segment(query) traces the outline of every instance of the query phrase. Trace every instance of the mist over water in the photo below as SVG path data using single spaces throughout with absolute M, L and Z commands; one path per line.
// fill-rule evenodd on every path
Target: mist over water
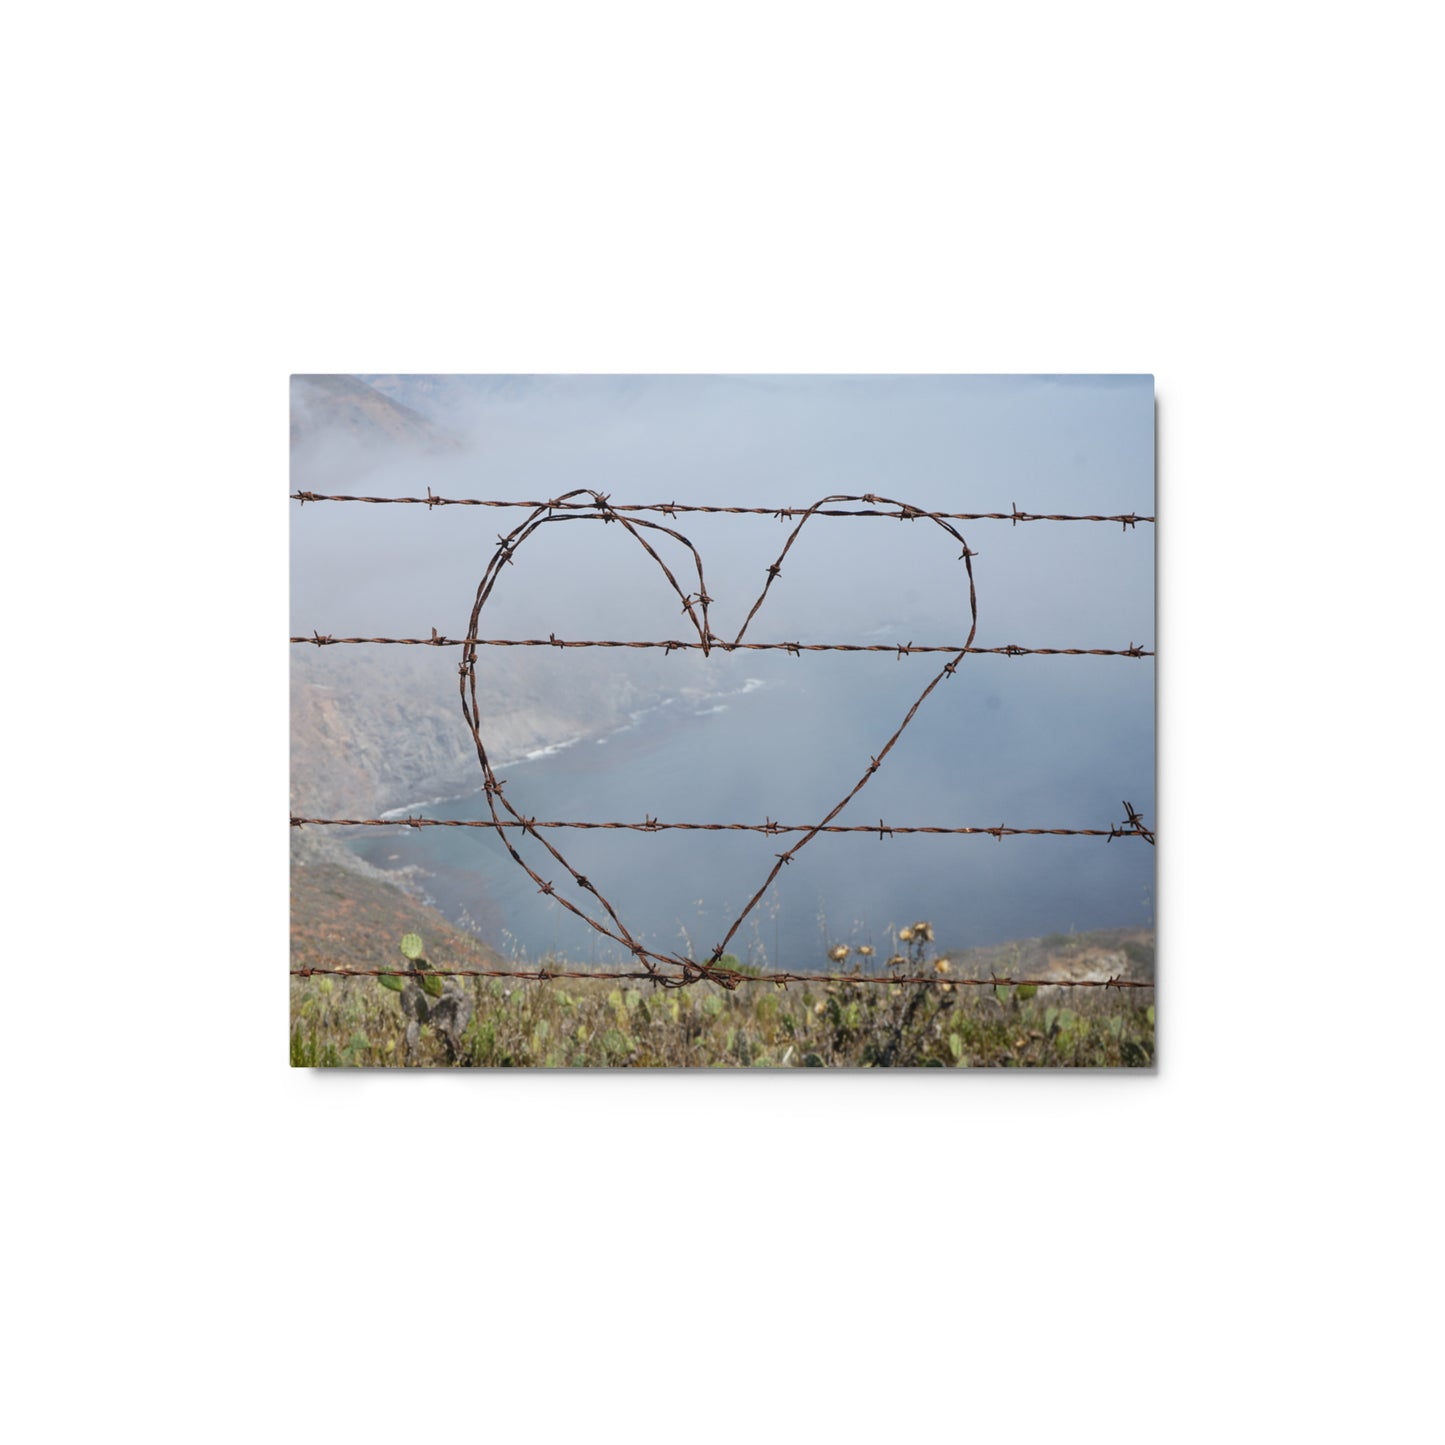
M 808 823 L 824 816 L 857 781 L 939 665 L 927 657 L 756 654 L 719 660 L 721 697 L 662 705 L 623 730 L 499 768 L 509 798 L 522 815 L 548 821 Z M 878 771 L 836 821 L 845 824 L 1107 827 L 1123 820 L 1122 796 L 1152 817 L 1153 738 L 1144 726 L 1105 746 L 1098 721 L 1129 701 L 1147 719 L 1151 679 L 1127 659 L 1094 660 L 1114 673 L 1103 688 L 1090 681 L 1084 660 L 971 657 L 935 690 Z M 1139 840 L 909 835 L 880 838 L 875 834 L 819 835 L 789 864 L 728 947 L 739 956 L 791 967 L 817 965 L 829 943 L 885 945 L 896 927 L 927 917 L 943 946 L 960 947 L 1037 934 L 1152 921 L 1153 850 Z M 634 935 L 658 951 L 710 952 L 795 835 L 556 830 L 545 835 L 607 897 Z M 538 891 L 490 830 L 401 830 L 354 845 L 381 866 L 419 865 L 429 876 L 427 888 L 448 915 L 473 921 L 487 940 L 506 950 L 611 963 L 626 955 Z M 517 847 L 540 875 L 601 919 L 593 901 L 532 838 Z M 489 818 L 484 797 L 475 795 L 419 811 L 436 818 Z M 1076 686 L 1041 674 L 1050 666 L 1074 669 Z M 1058 724 L 1062 697 L 1070 725 Z
M 874 492 L 926 509 L 1153 514 L 1153 391 L 1148 377 L 1048 380 L 1017 378 L 495 378 L 388 379 L 393 395 L 432 412 L 469 439 L 460 453 L 356 475 L 337 454 L 336 491 L 546 498 L 579 484 L 611 493 L 611 500 L 804 507 L 828 494 Z M 636 651 L 603 654 L 666 702 L 616 731 L 496 767 L 518 812 L 547 821 L 816 822 L 853 786 L 948 655 L 752 653 L 699 657 Z M 972 656 L 938 686 L 839 824 L 1102 828 L 1124 821 L 1123 798 L 1154 822 L 1153 659 Z M 1152 922 L 1154 850 L 1139 839 L 876 836 L 819 835 L 783 871 L 728 947 L 740 957 L 784 967 L 816 967 L 827 944 L 872 942 L 886 957 L 891 929 L 927 917 L 945 949 L 1059 931 Z M 464 634 L 477 584 L 498 542 L 523 511 L 322 504 L 293 513 L 294 631 L 389 635 Z M 919 643 L 962 647 L 969 629 L 967 578 L 955 541 L 929 521 L 814 518 L 804 529 L 747 637 L 751 641 Z M 956 522 L 975 556 L 979 646 L 1154 648 L 1152 526 Z M 551 830 L 545 836 L 605 894 L 634 935 L 654 949 L 708 954 L 795 835 Z M 661 572 L 621 527 L 581 520 L 542 528 L 519 549 L 478 622 L 480 637 L 685 640 L 696 637 Z M 537 891 L 491 830 L 402 829 L 349 841 L 382 867 L 420 866 L 435 901 L 505 952 L 613 964 L 626 955 Z M 762 517 L 689 515 L 667 520 L 702 552 L 715 634 L 734 637 L 794 523 Z M 696 590 L 691 558 L 682 544 L 648 533 L 685 590 Z M 531 838 L 517 846 L 542 877 L 567 893 L 568 873 Z M 533 648 L 527 662 L 565 691 L 570 653 Z M 477 794 L 423 810 L 434 817 L 490 817 Z M 682 697 L 669 679 L 700 683 L 709 695 Z M 598 917 L 595 898 L 574 889 L 568 895 Z M 484 690 L 490 652 L 481 649 L 477 679 Z

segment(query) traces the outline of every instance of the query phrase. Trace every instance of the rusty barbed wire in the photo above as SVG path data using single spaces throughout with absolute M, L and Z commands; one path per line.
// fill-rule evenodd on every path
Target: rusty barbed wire
M 691 976 L 669 977 L 646 970 L 612 971 L 544 968 L 528 969 L 475 968 L 471 969 L 390 969 L 354 967 L 343 964 L 328 967 L 309 965 L 290 969 L 291 976 L 305 978 L 316 976 L 423 978 L 504 978 L 543 982 L 557 980 L 638 981 L 669 989 L 708 980 L 730 990 L 744 984 L 770 984 L 779 988 L 792 984 L 834 984 L 852 986 L 893 986 L 928 985 L 947 991 L 956 987 L 1000 987 L 1033 986 L 1039 988 L 1155 989 L 1155 981 L 1132 979 L 1120 975 L 1102 979 L 1063 979 L 994 975 L 967 978 L 933 973 L 924 975 L 844 974 L 789 972 L 746 973 L 730 969 L 705 969 L 695 962 L 669 958 L 669 962 L 683 963 Z
M 1132 643 L 1124 649 L 1030 647 L 1013 644 L 985 647 L 950 644 L 873 644 L 766 642 L 728 643 L 712 637 L 707 644 L 674 640 L 562 640 L 553 635 L 545 639 L 524 639 L 450 638 L 434 634 L 433 638 L 339 637 L 317 632 L 309 636 L 291 636 L 289 643 L 322 646 L 362 644 L 449 647 L 524 647 L 628 649 L 696 650 L 721 652 L 779 650 L 795 655 L 808 652 L 894 653 L 899 657 L 933 653 L 1018 656 L 1111 656 L 1139 658 L 1156 656 L 1154 651 Z
M 1021 522 L 1118 522 L 1125 531 L 1141 522 L 1154 524 L 1155 516 L 1135 514 L 1039 514 L 1022 511 L 1012 502 L 1010 511 L 973 513 L 930 511 L 869 494 L 845 499 L 856 500 L 878 507 L 887 506 L 897 510 L 705 505 L 675 503 L 611 504 L 613 513 L 655 512 L 671 517 L 688 513 L 772 516 L 782 521 L 812 515 L 834 517 L 881 517 L 902 520 L 1003 520 L 1015 525 Z M 549 501 L 452 498 L 434 495 L 428 486 L 427 496 L 365 496 L 298 491 L 289 496 L 300 504 L 326 502 L 352 502 L 383 505 L 463 506 L 554 511 L 587 511 L 593 504 L 569 500 L 588 491 L 581 488 Z
M 999 840 L 1007 836 L 1068 836 L 1113 838 L 1139 837 L 1153 843 L 1153 834 L 1144 827 L 1138 815 L 1126 804 L 1129 820 L 1108 829 L 993 826 L 958 826 L 890 825 L 886 823 L 820 826 L 778 823 L 768 819 L 764 824 L 663 822 L 648 817 L 644 822 L 596 821 L 542 821 L 531 817 L 521 821 L 434 819 L 417 816 L 361 819 L 290 816 L 291 827 L 324 826 L 407 828 L 520 829 L 626 830 L 651 833 L 665 831 L 739 831 L 773 835 L 814 831 L 833 834 L 874 833 L 881 838 L 910 834 L 991 836 Z
M 290 639 L 293 644 L 364 644 L 463 647 L 458 673 L 461 707 L 476 748 L 490 820 L 374 819 L 351 820 L 292 817 L 292 825 L 391 826 L 468 826 L 494 829 L 512 859 L 546 896 L 634 957 L 635 971 L 601 976 L 642 979 L 662 987 L 681 987 L 706 980 L 730 990 L 745 982 L 931 983 L 941 986 L 1020 982 L 1065 986 L 1143 986 L 1136 981 L 974 980 L 790 973 L 745 974 L 721 964 L 729 943 L 782 871 L 819 833 L 877 833 L 880 839 L 899 833 L 1022 835 L 1141 837 L 1154 844 L 1154 837 L 1127 801 L 1127 821 L 1107 829 L 968 827 L 837 825 L 833 821 L 866 786 L 933 691 L 971 654 L 1026 655 L 1154 656 L 1132 641 L 1127 649 L 1027 648 L 1015 644 L 986 648 L 975 646 L 978 615 L 972 551 L 953 520 L 1066 521 L 1117 521 L 1125 528 L 1153 519 L 1132 514 L 1110 517 L 1012 512 L 962 514 L 932 512 L 874 494 L 832 494 L 805 508 L 761 508 L 657 504 L 613 505 L 607 494 L 581 487 L 544 502 L 524 503 L 440 498 L 428 491 L 427 498 L 370 498 L 297 492 L 295 500 L 527 507 L 530 514 L 509 532 L 501 534 L 479 584 L 465 639 L 450 639 L 431 629 L 431 638 L 337 638 L 319 633 Z M 494 771 L 483 739 L 477 689 L 478 649 L 486 646 L 644 648 L 730 652 L 739 650 L 830 651 L 874 653 L 948 653 L 951 659 L 932 677 L 853 786 L 819 822 L 805 825 L 660 823 L 649 815 L 644 822 L 538 822 L 515 809 Z M 807 523 L 817 516 L 874 516 L 931 522 L 958 544 L 967 579 L 970 627 L 964 643 L 951 645 L 744 642 L 745 635 L 782 573 L 782 566 Z M 636 939 L 596 884 L 577 870 L 544 832 L 568 828 L 721 831 L 802 834 L 775 859 L 765 878 L 705 961 L 656 952 Z M 548 639 L 485 639 L 478 636 L 481 616 L 503 573 L 523 544 L 546 526 L 579 521 L 618 525 L 659 568 L 698 640 L 594 641 Z M 712 632 L 703 558 L 695 545 L 676 528 L 637 515 L 642 512 L 764 514 L 795 523 L 736 635 L 729 640 Z M 561 892 L 525 860 L 508 835 L 514 829 L 536 841 L 582 893 L 591 894 L 606 921 Z M 670 538 L 687 550 L 697 590 L 685 590 L 650 539 Z M 467 977 L 574 978 L 597 977 L 593 972 L 546 970 L 430 970 L 426 973 Z M 374 976 L 395 971 L 342 968 L 292 970 L 301 976 L 331 972 Z M 874 511 L 837 505 L 862 502 Z
M 565 895 L 526 862 L 501 827 L 497 832 L 508 852 L 539 889 L 593 929 L 627 949 L 651 976 L 661 967 L 682 966 L 686 981 L 694 981 L 691 971 L 733 988 L 719 964 L 733 936 L 767 891 L 783 867 L 846 807 L 874 774 L 939 681 L 952 676 L 975 641 L 978 620 L 972 549 L 951 522 L 892 499 L 834 494 L 803 510 L 776 560 L 766 568 L 766 580 L 731 644 L 739 645 L 782 572 L 782 565 L 811 517 L 832 504 L 861 501 L 896 508 L 899 516 L 930 520 L 958 544 L 967 575 L 971 627 L 962 648 L 924 688 L 899 725 L 851 789 L 828 814 L 776 858 L 763 883 L 735 919 L 706 962 L 698 965 L 652 951 L 633 937 L 611 903 L 590 879 L 576 870 L 552 841 L 528 823 L 505 796 L 491 765 L 481 733 L 476 678 L 479 620 L 506 566 L 514 563 L 516 550 L 544 527 L 577 521 L 616 524 L 636 541 L 661 571 L 678 599 L 705 656 L 725 640 L 712 633 L 708 610 L 710 603 L 701 554 L 690 540 L 674 528 L 614 509 L 607 494 L 580 488 L 538 506 L 517 527 L 501 535 L 477 591 L 459 671 L 462 706 L 484 775 L 484 791 L 493 821 L 502 824 L 502 809 L 570 875 L 575 886 L 596 898 L 608 920 L 606 924 Z M 646 535 L 668 536 L 688 551 L 697 580 L 697 592 L 685 591 Z
M 1139 815 L 1127 800 L 1123 804 L 1126 812 L 1127 818 L 1125 827 L 1131 832 L 1146 839 L 1152 846 L 1155 841 L 1153 833 L 1145 827 Z

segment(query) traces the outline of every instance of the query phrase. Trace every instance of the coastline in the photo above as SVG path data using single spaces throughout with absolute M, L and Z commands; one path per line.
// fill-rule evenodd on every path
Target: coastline
M 453 927 L 479 938 L 483 930 L 475 917 L 455 915 L 432 889 L 440 876 L 434 869 L 415 862 L 401 863 L 397 854 L 379 851 L 382 840 L 398 839 L 410 831 L 407 820 L 427 817 L 484 793 L 484 785 L 480 781 L 462 786 L 438 786 L 406 805 L 377 810 L 373 816 L 395 824 L 394 828 L 360 827 L 338 829 L 332 837 L 306 841 L 325 845 L 313 855 L 316 861 L 330 861 L 368 877 L 384 880 L 418 902 L 444 913 Z M 492 765 L 501 774 L 552 758 L 586 743 L 602 746 L 641 727 L 676 725 L 728 711 L 730 700 L 754 693 L 769 685 L 761 678 L 745 677 L 739 686 L 720 688 L 685 686 L 600 727 L 575 729 L 548 738 L 544 720 L 535 713 L 505 716 L 492 731 L 513 733 L 511 747 Z M 293 858 L 304 867 L 309 848 L 296 849 L 302 840 L 293 840 Z M 520 746 L 515 739 L 519 732 L 527 741 Z M 343 853 L 349 864 L 336 857 Z
M 692 717 L 711 716 L 728 710 L 726 699 L 745 696 L 768 685 L 762 679 L 747 677 L 741 687 L 718 691 L 689 687 L 629 713 L 626 721 L 562 736 L 510 755 L 503 755 L 492 765 L 497 769 L 513 769 L 557 755 L 585 742 L 604 745 L 612 738 L 629 732 L 650 718 L 682 704 L 690 705 Z M 479 784 L 380 811 L 376 816 L 387 821 L 396 820 L 402 827 L 406 818 L 425 815 L 426 810 L 463 800 L 482 792 L 483 785 Z

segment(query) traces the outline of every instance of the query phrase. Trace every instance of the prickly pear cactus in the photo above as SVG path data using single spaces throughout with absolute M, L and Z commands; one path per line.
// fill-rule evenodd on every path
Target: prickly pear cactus
M 382 986 L 401 995 L 400 1002 L 404 1016 L 409 1020 L 405 1032 L 405 1052 L 409 1062 L 420 1048 L 420 1031 L 423 1024 L 430 1026 L 442 1043 L 449 1062 L 455 1062 L 461 1050 L 461 1037 L 473 1012 L 473 1001 L 455 979 L 443 979 L 430 972 L 423 972 L 420 978 L 409 978 L 399 974 L 379 976 Z M 415 971 L 431 970 L 431 966 L 424 955 L 424 944 L 420 935 L 408 932 L 400 942 L 401 952 Z

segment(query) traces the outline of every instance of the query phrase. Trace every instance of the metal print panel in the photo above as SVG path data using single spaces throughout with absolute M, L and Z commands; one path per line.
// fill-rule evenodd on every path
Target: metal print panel
M 1151 1067 L 1154 1060 L 1154 396 L 1151 376 L 296 376 L 291 379 L 291 1062 L 304 1067 Z

